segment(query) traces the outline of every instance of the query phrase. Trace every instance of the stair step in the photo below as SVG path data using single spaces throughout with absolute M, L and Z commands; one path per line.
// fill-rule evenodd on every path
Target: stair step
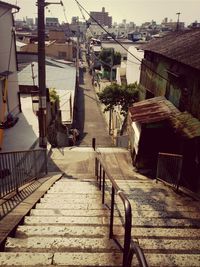
M 30 213 L 31 216 L 66 216 L 83 217 L 95 217 L 108 216 L 108 211 L 107 209 L 91 210 L 78 210 L 56 209 L 32 209 Z
M 193 253 L 189 254 L 184 254 L 186 253 L 180 254 L 170 254 L 172 253 L 162 254 L 163 253 L 153 254 L 145 253 L 146 261 L 147 259 L 148 266 L 153 267 L 199 267 L 200 265 L 200 255 L 194 254 Z
M 98 195 L 95 199 L 83 198 L 80 196 L 79 199 L 77 197 L 76 199 L 72 198 L 67 199 L 65 198 L 54 199 L 50 198 L 42 198 L 40 199 L 40 203 L 48 203 L 46 204 L 50 203 L 54 204 L 58 203 L 62 204 L 71 203 L 79 203 L 86 204 L 86 205 L 91 203 L 92 202 L 96 203 L 101 204 L 101 198 L 102 200 L 101 196 Z
M 89 217 L 76 217 L 56 216 L 44 216 L 46 217 L 40 216 L 26 216 L 24 222 L 24 224 L 28 225 L 45 224 L 65 224 L 84 225 L 108 225 L 110 219 L 107 217 L 92 217 L 92 219 Z M 120 224 L 121 226 L 121 220 L 118 218 L 116 218 L 115 221 L 116 224 Z
M 200 240 L 196 239 L 195 241 L 193 240 L 188 240 L 176 239 L 178 240 L 172 239 L 146 239 L 144 238 L 139 240 L 139 244 L 142 248 L 145 254 L 146 253 L 172 253 L 182 253 L 182 254 L 186 253 L 186 254 L 190 253 L 197 254 L 195 253 L 200 253 Z
M 111 253 L 84 253 L 80 252 L 76 253 L 70 252 L 65 253 L 63 252 L 50 253 L 12 252 L 7 252 L 5 253 L 0 253 L 0 266 L 5 267 L 17 266 L 19 267 L 26 266 L 30 267 L 41 266 L 60 266 L 71 267 L 69 266 L 78 267 L 100 266 L 103 267 L 114 266 L 116 267 L 121 266 L 122 260 L 122 254 L 113 252 Z M 174 266 L 183 267 L 200 267 L 200 255 L 194 254 L 152 254 L 146 253 L 147 263 L 152 267 L 176 267 Z M 138 267 L 139 265 L 134 256 L 133 259 L 132 266 Z
M 48 192 L 50 193 L 44 195 L 43 199 L 61 199 L 65 200 L 72 199 L 76 200 L 77 199 L 88 199 L 90 200 L 97 199 L 101 198 L 102 194 L 100 191 L 97 191 L 97 192 L 93 194 L 89 194 L 79 193 L 78 194 L 74 193 L 52 193 Z
M 72 223 L 78 225 L 90 225 L 88 224 L 94 225 L 109 224 L 109 218 L 107 217 L 92 217 L 92 221 L 90 217 L 76 217 L 54 216 L 44 216 L 46 217 L 38 216 L 34 216 L 28 217 L 28 215 L 25 219 L 24 223 L 27 224 L 57 224 L 70 224 Z M 199 220 L 191 219 L 187 219 L 155 218 L 143 218 L 133 217 L 133 225 L 136 227 L 173 227 L 177 228 L 186 227 L 195 228 L 199 227 Z M 117 225 L 121 225 L 122 223 L 121 219 L 117 216 L 114 220 L 114 224 Z
M 86 267 L 93 266 L 100 266 L 104 267 L 109 266 L 122 266 L 122 255 L 123 254 L 114 252 L 112 253 L 91 253 L 93 254 L 85 253 L 66 253 L 68 254 L 62 253 L 55 253 L 54 258 L 54 263 L 59 266 L 74 266 L 78 267 L 82 266 Z
M 6 267 L 15 266 L 21 266 L 19 267 L 26 266 L 30 266 L 28 267 L 35 266 L 50 266 L 52 263 L 53 257 L 53 253 L 33 253 L 13 252 L 8 252 L 6 253 L 0 253 L 0 265 L 1 267 L 6 266 Z
M 105 209 L 101 203 L 90 203 L 86 204 L 82 203 L 63 203 L 55 202 L 53 203 L 37 203 L 36 205 L 36 209 L 66 209 L 71 210 L 73 208 L 75 210 L 92 210 Z
M 82 236 L 82 237 L 86 236 L 91 237 L 89 236 L 99 237 L 108 236 L 109 230 L 106 225 L 96 226 L 92 226 L 90 225 L 82 227 L 82 225 L 79 226 L 75 225 L 58 225 L 60 226 L 54 225 L 22 225 L 17 228 L 15 236 L 24 238 L 28 236 L 54 236 L 52 235 L 59 236 Z M 165 228 L 154 228 L 132 227 L 132 237 L 135 239 L 139 238 L 140 239 L 150 238 L 153 239 L 183 239 L 187 240 L 189 238 L 192 240 L 200 239 L 200 229 L 180 228 L 173 229 Z M 114 234 L 117 236 L 122 236 L 124 233 L 124 228 L 121 226 L 114 226 Z
M 154 227 L 156 228 L 150 227 L 152 228 L 138 227 L 134 227 L 133 225 L 132 230 L 132 237 L 135 238 L 141 238 L 139 239 L 145 238 L 149 238 L 168 239 L 192 239 L 200 239 L 200 229 L 182 228 L 162 228 Z
M 79 238 L 57 237 L 42 237 L 36 236 L 38 237 L 29 237 L 25 239 L 15 238 L 7 238 L 6 244 L 5 251 L 19 252 L 25 252 L 29 251 L 34 252 L 67 252 L 65 251 L 72 252 L 107 252 L 115 250 L 115 251 L 119 250 L 115 243 L 107 238 L 83 238 L 77 237 Z
M 112 250 L 116 250 L 119 248 L 112 241 L 106 238 L 85 238 L 53 237 L 41 237 L 29 237 L 25 239 L 15 238 L 8 238 L 6 242 L 6 246 L 5 251 L 13 251 L 17 252 L 21 251 L 27 252 L 29 249 L 32 252 L 44 252 L 42 251 L 48 252 L 63 251 L 61 252 L 71 251 L 76 252 L 80 251 L 85 252 L 104 252 Z M 140 239 L 139 245 L 143 248 L 144 253 L 163 253 L 188 254 L 192 253 L 195 254 L 200 253 L 200 240 L 182 240 L 166 239 L 168 240 L 148 239 Z
M 76 188 L 78 187 L 68 188 L 67 189 L 64 187 L 60 187 L 56 188 L 52 187 L 54 188 L 49 189 L 48 193 L 63 193 L 67 194 L 67 192 L 72 193 L 77 193 L 92 194 L 97 192 L 97 188 L 92 187 L 90 188 L 82 188 L 80 187 Z
M 99 253 L 95 252 L 91 253 L 84 253 L 80 252 L 76 253 L 71 252 L 63 253 L 65 252 L 48 253 L 16 252 L 7 252 L 5 253 L 0 253 L 0 266 L 2 267 L 21 266 L 19 267 L 26 266 L 30 267 L 41 266 L 49 267 L 52 266 L 60 266 L 71 267 L 69 266 L 80 267 L 98 266 L 105 267 L 111 266 L 120 267 L 122 264 L 122 257 L 121 253 L 111 252 L 113 253 Z
M 17 228 L 15 235 L 15 237 L 20 238 L 24 238 L 34 236 L 57 236 L 74 237 L 78 236 L 83 237 L 93 237 L 100 238 L 108 237 L 109 235 L 109 230 L 107 226 L 83 226 L 85 227 L 79 226 L 69 225 L 65 226 L 49 225 L 40 225 L 34 226 L 26 225 L 22 225 Z M 120 229 L 123 234 L 123 230 L 121 226 L 117 233 L 119 234 Z
M 32 209 L 30 213 L 30 215 L 35 216 L 53 216 L 57 215 L 62 216 L 80 216 L 78 217 L 87 216 L 108 216 L 109 212 L 107 209 L 101 210 L 86 210 L 88 211 L 82 210 L 78 210 L 70 209 L 72 210 L 62 209 L 41 209 L 37 208 L 39 209 Z M 140 211 L 134 210 L 132 211 L 132 215 L 133 217 L 144 218 L 160 218 L 158 217 L 167 218 L 179 218 L 198 219 L 200 215 L 196 212 L 192 212 L 184 211 L 178 212 L 172 211 L 174 212 L 156 211 L 150 211 L 146 210 Z M 122 216 L 124 213 L 122 210 L 121 212 Z M 117 216 L 117 212 L 116 211 L 115 216 Z

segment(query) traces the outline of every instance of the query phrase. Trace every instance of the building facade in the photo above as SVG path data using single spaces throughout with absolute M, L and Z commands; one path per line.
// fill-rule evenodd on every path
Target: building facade
M 15 39 L 14 24 L 12 10 L 18 11 L 20 9 L 16 6 L 12 5 L 0 1 L 0 34 L 1 38 L 0 49 L 0 123 L 2 124 L 6 122 L 8 118 L 8 115 L 14 117 L 19 113 L 19 104 L 18 93 L 19 89 L 18 86 L 17 71 L 16 48 Z
M 90 14 L 91 17 L 90 17 L 89 21 L 93 23 L 96 22 L 91 18 L 93 18 L 97 21 L 103 26 L 106 26 L 111 27 L 112 25 L 112 17 L 108 15 L 110 14 L 107 12 L 105 12 L 105 8 L 103 6 L 102 11 L 98 12 L 99 11 L 91 11 Z
M 183 163 L 181 173 L 180 185 L 181 185 L 199 194 L 200 192 L 200 50 L 199 46 L 200 38 L 200 29 L 196 29 L 182 32 L 174 32 L 164 37 L 150 42 L 142 46 L 144 53 L 144 59 L 142 60 L 140 80 L 140 99 L 141 101 L 130 109 L 129 118 L 129 132 L 132 150 L 135 163 L 140 167 L 152 169 L 155 176 L 158 153 L 180 154 L 183 158 Z M 138 122 L 140 125 L 140 132 L 138 129 Z

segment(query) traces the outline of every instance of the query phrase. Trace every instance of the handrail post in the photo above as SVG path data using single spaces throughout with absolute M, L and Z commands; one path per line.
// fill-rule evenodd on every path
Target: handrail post
M 105 170 L 103 170 L 103 176 L 102 189 L 102 204 L 106 203 L 105 202 Z
M 14 188 L 16 185 L 16 192 L 18 195 L 19 191 L 19 184 L 21 179 L 20 174 L 16 167 L 15 167 L 14 171 L 15 175 L 15 182 L 16 180 L 15 185 L 14 187 L 14 182 L 12 186 L 12 180 L 11 183 L 11 189 L 13 185 Z M 13 163 L 14 166 L 18 165 L 17 164 L 17 155 L 15 152 L 13 155 L 14 162 Z M 12 162 L 12 159 L 10 155 L 8 155 L 10 161 L 11 160 Z M 13 179 L 13 175 L 12 173 L 12 178 L 10 179 Z M 17 173 L 16 171 L 17 169 Z
M 125 215 L 125 230 L 124 241 L 124 245 L 123 262 L 123 267 L 126 267 L 126 263 L 129 253 L 131 241 L 131 233 L 132 221 L 132 217 L 131 206 L 129 202 L 129 201 L 125 203 L 126 208 Z
M 45 174 L 48 174 L 48 160 L 47 156 L 48 158 L 47 154 L 47 150 L 46 147 L 44 152 L 45 154 Z
M 33 150 L 33 159 L 34 157 L 33 163 L 34 161 L 33 167 L 34 165 L 35 178 L 37 178 L 37 167 L 36 156 L 35 152 L 36 154 L 36 150 Z
M 98 182 L 99 169 L 99 166 L 100 164 L 97 158 L 96 159 L 96 177 Z
M 101 187 L 102 173 L 102 166 L 100 164 L 100 169 L 99 182 L 99 188 L 101 192 Z
M 96 146 L 96 139 L 94 138 L 92 138 L 92 146 L 95 152 Z
M 111 204 L 110 219 L 110 229 L 109 238 L 112 238 L 113 236 L 113 231 L 114 215 L 114 209 L 115 193 L 115 189 L 113 185 L 112 187 L 111 200 Z

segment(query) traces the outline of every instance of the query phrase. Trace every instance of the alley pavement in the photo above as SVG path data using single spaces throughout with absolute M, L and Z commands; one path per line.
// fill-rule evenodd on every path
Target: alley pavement
M 105 147 L 112 146 L 112 140 L 108 133 L 108 126 L 105 121 L 104 117 L 101 110 L 99 101 L 97 97 L 91 81 L 91 77 L 89 73 L 87 66 L 86 68 L 86 72 L 79 75 L 82 75 L 81 82 L 78 89 L 77 96 L 76 104 L 75 123 L 75 127 L 80 130 L 81 136 L 81 140 L 79 143 L 80 146 L 91 146 L 92 142 L 92 138 L 96 138 L 96 144 L 99 146 L 103 146 Z M 86 62 L 85 65 L 86 67 Z

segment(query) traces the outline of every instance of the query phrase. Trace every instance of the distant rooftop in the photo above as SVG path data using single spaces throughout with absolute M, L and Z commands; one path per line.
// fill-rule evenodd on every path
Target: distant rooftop
M 200 29 L 195 29 L 191 30 L 177 32 L 174 32 L 167 35 L 162 38 L 157 39 L 149 42 L 139 47 L 146 51 L 150 51 L 164 56 L 182 63 L 197 69 L 200 70 Z

